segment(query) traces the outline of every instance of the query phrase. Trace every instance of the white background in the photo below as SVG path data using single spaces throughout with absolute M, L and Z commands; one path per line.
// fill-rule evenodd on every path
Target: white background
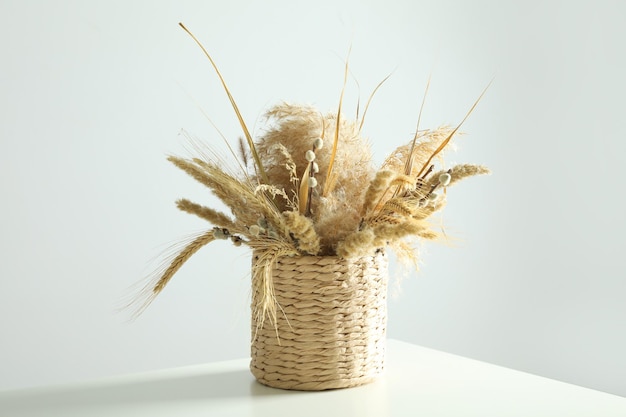
M 572 2 L 542 1 L 258 1 L 1 1 L 0 9 L 0 389 L 83 380 L 108 375 L 246 357 L 249 343 L 249 253 L 219 241 L 194 256 L 144 315 L 134 322 L 115 310 L 132 291 L 130 287 L 156 267 L 166 246 L 206 226 L 199 220 L 176 210 L 173 201 L 183 196 L 215 207 L 218 203 L 205 190 L 165 161 L 166 153 L 185 153 L 182 131 L 224 150 L 220 137 L 205 118 L 203 110 L 232 141 L 239 135 L 238 123 L 205 57 L 176 23 L 183 21 L 204 43 L 218 63 L 248 123 L 253 127 L 265 108 L 281 100 L 310 103 L 325 111 L 336 108 L 343 75 L 343 61 L 351 44 L 350 68 L 361 87 L 362 102 L 381 79 L 394 72 L 376 97 L 365 126 L 378 163 L 397 146 L 410 140 L 428 74 L 433 78 L 421 127 L 458 122 L 491 78 L 495 82 L 465 125 L 458 152 L 448 155 L 449 162 L 482 162 L 493 169 L 493 176 L 471 179 L 451 189 L 443 220 L 453 245 L 432 244 L 421 247 L 422 271 L 403 280 L 400 294 L 390 300 L 389 336 L 588 387 L 626 396 L 626 286 L 623 269 L 624 225 L 623 164 L 626 151 L 622 122 L 626 111 L 624 3 L 617 1 Z M 354 109 L 359 92 L 353 80 L 346 94 L 346 114 Z

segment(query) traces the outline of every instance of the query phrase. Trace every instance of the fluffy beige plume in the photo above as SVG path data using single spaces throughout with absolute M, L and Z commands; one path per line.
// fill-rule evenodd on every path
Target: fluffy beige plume
M 306 151 L 311 149 L 314 140 L 322 135 L 323 127 L 323 117 L 318 111 L 311 107 L 303 106 L 294 106 L 284 103 L 270 109 L 265 115 L 270 128 L 257 140 L 256 145 L 262 163 L 265 167 L 270 183 L 277 187 L 284 189 L 288 195 L 298 195 L 299 179 L 301 179 L 308 164 L 305 158 Z M 288 207 L 279 205 L 279 209 L 283 211 Z
M 332 255 L 336 252 L 336 245 L 357 229 L 362 218 L 359 209 L 352 204 L 349 199 L 342 195 L 340 191 L 335 190 L 334 194 L 330 198 L 319 197 L 319 202 L 316 208 L 314 221 L 316 229 L 321 239 L 322 249 L 321 255 Z
M 294 240 L 298 249 L 303 252 L 310 255 L 315 255 L 319 253 L 320 249 L 320 239 L 315 230 L 313 223 L 310 218 L 308 218 L 295 211 L 287 211 L 283 213 L 285 225 L 290 235 Z
M 314 141 L 318 138 L 324 138 L 327 145 L 315 150 L 315 158 L 319 171 L 316 175 L 317 186 L 311 196 L 311 216 L 317 232 L 321 239 L 324 253 L 331 253 L 335 244 L 348 234 L 356 229 L 361 218 L 360 213 L 365 192 L 374 174 L 369 144 L 362 138 L 354 121 L 341 119 L 338 130 L 339 136 L 333 171 L 335 183 L 331 193 L 323 198 L 320 194 L 327 180 L 326 175 L 332 150 L 328 139 L 337 131 L 336 114 L 323 115 L 311 107 L 284 103 L 271 109 L 267 113 L 268 122 L 272 127 L 260 137 L 256 144 L 262 162 L 265 167 L 271 184 L 284 188 L 289 195 L 299 192 L 298 188 L 291 180 L 291 174 L 278 162 L 276 152 L 271 150 L 280 145 L 292 158 L 296 166 L 298 178 L 302 178 L 309 163 L 306 158 L 306 153 L 313 148 Z
M 405 145 L 398 147 L 385 161 L 381 169 L 385 169 L 394 171 L 398 173 L 404 173 L 407 158 L 412 157 L 413 161 L 410 175 L 414 177 L 419 173 L 433 154 L 439 147 L 453 132 L 454 128 L 447 126 L 443 126 L 433 130 L 428 130 L 419 133 L 418 140 L 415 145 L 412 155 L 409 155 L 411 146 L 411 142 Z
M 277 143 L 268 150 L 269 153 L 276 152 L 277 158 L 277 166 L 281 166 L 281 163 L 289 174 L 290 182 L 295 185 L 299 180 L 297 174 L 297 166 L 288 150 L 283 144 Z M 282 161 L 279 159 L 282 158 Z
M 379 249 L 383 248 L 389 245 L 393 247 L 398 247 L 396 244 L 405 238 L 415 236 L 430 240 L 435 239 L 439 236 L 430 229 L 430 225 L 426 221 L 417 219 L 410 217 L 388 217 L 389 221 L 385 221 L 385 218 L 380 218 L 376 223 L 369 225 L 365 225 L 362 229 L 350 234 L 337 245 L 337 255 L 344 257 L 355 257 L 368 255 Z
M 376 237 L 373 230 L 370 228 L 365 228 L 365 229 L 354 232 L 345 237 L 337 246 L 336 252 L 338 256 L 346 258 L 370 255 L 373 251 L 373 242 Z

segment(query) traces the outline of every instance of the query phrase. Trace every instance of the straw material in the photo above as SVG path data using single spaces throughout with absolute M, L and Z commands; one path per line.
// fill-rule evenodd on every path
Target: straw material
M 300 390 L 322 390 L 357 386 L 373 381 L 383 370 L 384 366 L 387 308 L 388 259 L 384 252 L 380 251 L 372 256 L 345 259 L 337 257 L 301 256 L 279 258 L 274 266 L 272 275 L 275 295 L 279 308 L 275 324 L 266 319 L 261 328 L 253 315 L 252 324 L 251 371 L 260 383 L 277 388 Z M 252 302 L 253 307 L 262 295 L 255 291 Z

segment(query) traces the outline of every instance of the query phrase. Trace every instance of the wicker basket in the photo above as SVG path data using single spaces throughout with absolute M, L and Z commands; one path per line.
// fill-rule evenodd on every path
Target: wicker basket
M 259 330 L 252 314 L 251 372 L 261 384 L 277 388 L 299 390 L 321 390 L 352 387 L 371 382 L 383 371 L 386 339 L 388 262 L 385 252 L 380 252 L 373 256 L 352 259 L 310 256 L 279 258 L 273 270 L 273 282 L 276 300 L 279 304 L 278 327 L 266 320 Z M 256 298 L 260 294 L 253 294 L 252 306 L 256 305 Z

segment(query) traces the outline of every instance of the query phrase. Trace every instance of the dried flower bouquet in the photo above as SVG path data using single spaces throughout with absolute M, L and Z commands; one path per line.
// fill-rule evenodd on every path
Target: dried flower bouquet
M 197 158 L 168 157 L 173 164 L 204 185 L 230 209 L 230 215 L 185 199 L 177 200 L 177 208 L 206 220 L 212 226 L 194 239 L 175 256 L 147 287 L 147 303 L 160 293 L 180 267 L 200 248 L 217 239 L 231 240 L 235 245 L 248 245 L 257 257 L 253 271 L 253 290 L 263 295 L 254 310 L 257 324 L 267 319 L 276 323 L 277 306 L 273 294 L 272 267 L 279 258 L 297 256 L 333 256 L 348 258 L 370 255 L 387 246 L 405 256 L 416 257 L 409 240 L 414 238 L 431 240 L 439 237 L 429 223 L 429 217 L 444 207 L 446 200 L 445 189 L 467 177 L 490 172 L 482 165 L 462 164 L 446 169 L 436 169 L 443 152 L 465 119 L 456 127 L 443 126 L 435 129 L 417 130 L 412 140 L 393 151 L 380 167 L 374 167 L 369 146 L 362 134 L 364 116 L 351 121 L 342 116 L 343 89 L 337 111 L 324 114 L 312 107 L 283 103 L 270 108 L 265 115 L 265 120 L 270 128 L 255 140 L 249 131 L 234 100 L 213 60 L 197 39 L 181 24 L 203 50 L 220 78 L 243 131 L 243 137 L 238 144 L 238 163 L 241 169 L 238 173 L 229 172 L 220 159 L 205 156 Z M 348 72 L 346 64 L 344 87 Z

